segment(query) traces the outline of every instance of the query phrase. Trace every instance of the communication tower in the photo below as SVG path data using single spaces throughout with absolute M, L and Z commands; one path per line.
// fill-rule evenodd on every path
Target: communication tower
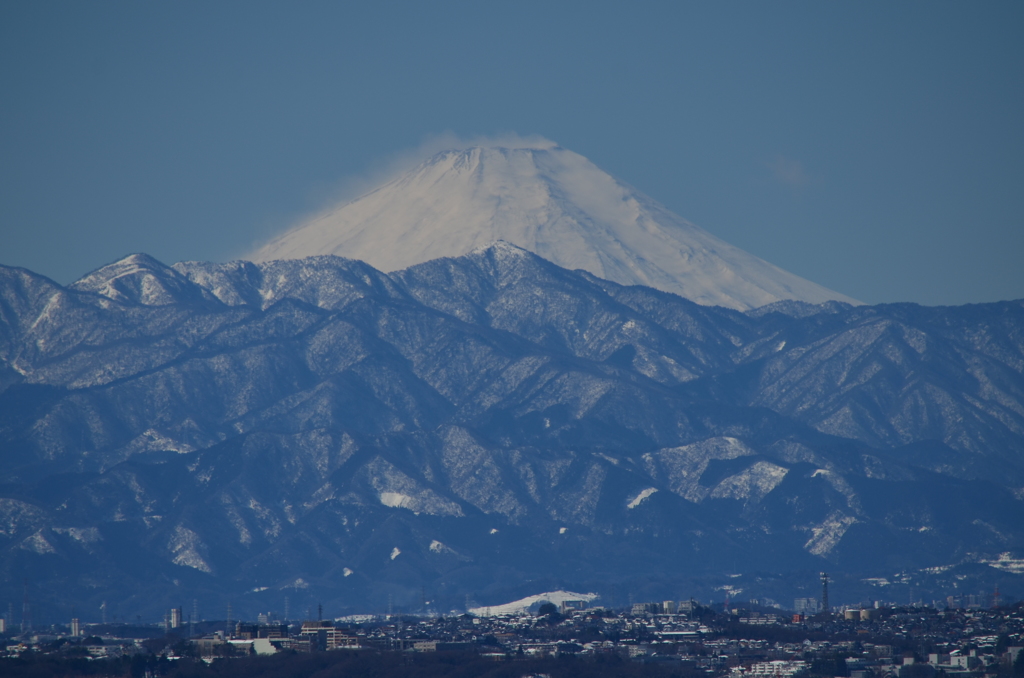
M 23 596 L 22 625 L 22 633 L 26 633 L 32 629 L 32 620 L 31 609 L 28 590 L 28 579 L 24 579 Z

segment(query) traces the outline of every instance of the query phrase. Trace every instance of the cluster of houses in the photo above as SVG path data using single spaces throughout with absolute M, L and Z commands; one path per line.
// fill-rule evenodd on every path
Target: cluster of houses
M 787 678 L 806 672 L 862 678 L 990 678 L 1012 675 L 1015 661 L 1024 669 L 1024 604 L 1000 609 L 868 606 L 808 615 L 761 607 L 757 610 L 738 608 L 714 612 L 690 602 L 641 603 L 622 611 L 587 606 L 586 601 L 563 601 L 560 606 L 542 605 L 538 610 L 441 616 L 367 616 L 288 623 L 276 620 L 270 614 L 260 615 L 256 622 L 226 622 L 212 633 L 201 635 L 183 621 L 180 611 L 170 613 L 163 629 L 153 628 L 148 639 L 99 635 L 104 627 L 71 622 L 71 636 L 37 634 L 12 637 L 4 652 L 10 657 L 31 649 L 38 653 L 74 653 L 95 657 L 155 652 L 171 659 L 187 655 L 211 661 L 216 658 L 274 654 L 282 652 L 379 651 L 410 652 L 470 652 L 500 661 L 537 657 L 617 655 L 631 661 L 671 664 L 729 678 Z

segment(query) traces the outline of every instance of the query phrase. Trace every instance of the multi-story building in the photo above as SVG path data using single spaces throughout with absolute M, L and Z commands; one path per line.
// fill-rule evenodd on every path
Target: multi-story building
M 798 660 L 794 661 L 788 660 L 775 660 L 766 662 L 759 662 L 747 667 L 737 667 L 732 670 L 733 676 L 737 678 L 789 678 L 807 668 L 807 662 Z
M 356 648 L 360 646 L 359 638 L 334 627 L 333 623 L 329 621 L 308 621 L 303 623 L 300 633 L 300 638 L 309 638 L 311 649 L 328 650 L 347 648 Z

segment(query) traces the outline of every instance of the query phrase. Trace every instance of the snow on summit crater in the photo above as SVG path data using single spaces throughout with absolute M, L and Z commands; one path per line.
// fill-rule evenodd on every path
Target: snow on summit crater
M 858 303 L 852 299 L 794 275 L 722 241 L 606 173 L 583 156 L 549 143 L 520 147 L 482 146 L 444 151 L 356 199 L 335 206 L 268 242 L 250 257 L 256 261 L 302 258 L 313 255 L 332 254 L 364 261 L 381 270 L 394 271 L 444 256 L 460 256 L 498 240 L 512 243 L 568 269 L 580 269 L 622 284 L 648 286 L 677 294 L 706 305 L 718 305 L 745 310 L 788 299 L 817 303 L 833 300 Z

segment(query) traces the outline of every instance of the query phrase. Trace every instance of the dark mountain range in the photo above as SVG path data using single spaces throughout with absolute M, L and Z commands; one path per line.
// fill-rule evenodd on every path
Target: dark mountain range
M 738 575 L 728 590 L 793 595 L 765 573 L 839 571 L 883 588 L 930 575 L 935 589 L 998 577 L 1004 592 L 1024 591 L 1024 301 L 942 308 L 782 302 L 748 312 L 705 306 L 651 288 L 622 286 L 579 271 L 568 271 L 511 245 L 497 243 L 455 259 L 438 259 L 387 275 L 359 261 L 328 257 L 261 263 L 180 263 L 170 267 L 142 254 L 106 266 L 66 288 L 23 269 L 0 267 L 0 597 L 19 601 L 27 577 L 40 610 L 108 608 L 133 617 L 199 599 L 207 617 L 230 599 L 241 614 L 281 607 L 287 595 L 295 612 L 319 601 L 336 611 L 383 610 L 389 599 L 406 610 L 500 603 L 556 585 L 589 588 L 616 602 L 630 593 L 680 599 L 726 573 Z

